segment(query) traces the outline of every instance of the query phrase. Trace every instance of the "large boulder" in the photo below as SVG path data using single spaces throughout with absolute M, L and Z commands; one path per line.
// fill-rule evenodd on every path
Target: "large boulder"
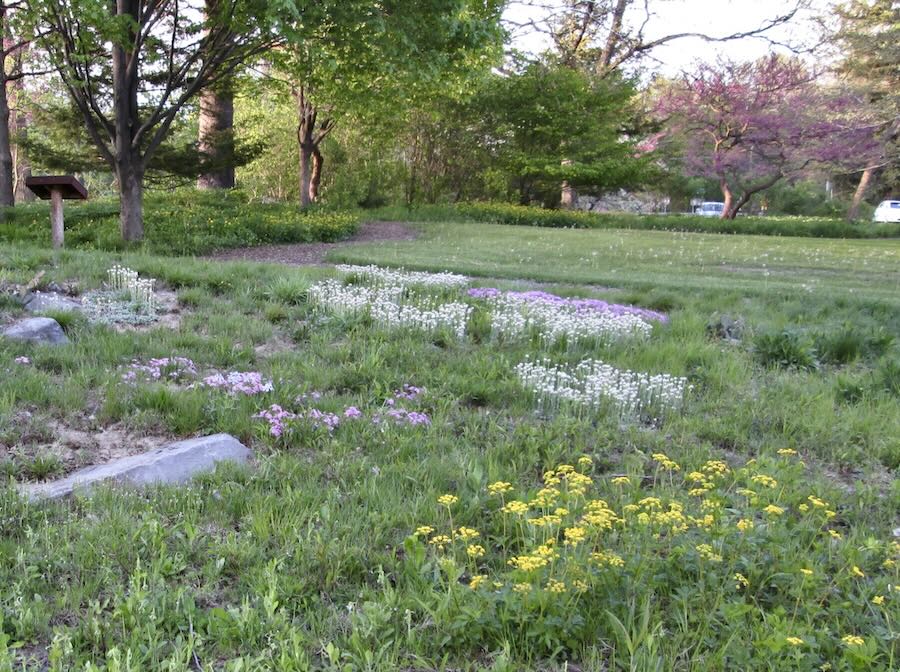
M 54 319 L 46 317 L 34 317 L 17 322 L 3 331 L 2 335 L 8 339 L 53 345 L 61 345 L 69 342 L 59 323 Z
M 54 292 L 46 293 L 36 292 L 25 297 L 25 308 L 28 312 L 35 313 L 40 313 L 50 311 L 81 311 L 82 307 L 80 303 L 66 296 Z
M 60 480 L 44 483 L 19 485 L 19 490 L 23 495 L 33 500 L 62 498 L 76 492 L 87 492 L 96 484 L 107 481 L 135 486 L 144 486 L 158 484 L 180 484 L 188 481 L 197 474 L 214 469 L 216 464 L 221 461 L 244 463 L 250 459 L 252 452 L 232 436 L 224 433 L 179 442 L 143 453 L 118 459 L 108 463 L 79 470 Z

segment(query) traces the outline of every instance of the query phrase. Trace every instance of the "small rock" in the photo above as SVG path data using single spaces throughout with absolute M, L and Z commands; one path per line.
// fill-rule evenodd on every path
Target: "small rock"
M 43 293 L 37 292 L 26 297 L 25 308 L 28 312 L 35 313 L 39 313 L 49 311 L 81 311 L 82 307 L 80 303 L 68 297 L 55 293 Z
M 55 345 L 65 344 L 69 342 L 59 323 L 54 319 L 46 317 L 36 317 L 23 320 L 9 327 L 1 333 L 8 339 Z
M 900 538 L 900 527 L 893 529 L 893 536 L 897 538 Z
M 70 495 L 76 490 L 80 492 L 89 491 L 92 486 L 105 481 L 141 486 L 157 484 L 180 484 L 188 481 L 197 474 L 212 470 L 219 461 L 247 462 L 251 456 L 251 451 L 229 434 L 218 434 L 179 442 L 140 454 L 121 458 L 108 463 L 79 470 L 62 479 L 47 483 L 19 485 L 19 493 L 32 500 L 61 498 Z

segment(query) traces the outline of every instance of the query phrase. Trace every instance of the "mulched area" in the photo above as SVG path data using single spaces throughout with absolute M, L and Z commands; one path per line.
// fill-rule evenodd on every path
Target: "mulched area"
M 316 265 L 325 263 L 326 254 L 333 249 L 359 243 L 412 240 L 418 236 L 418 232 L 401 222 L 383 221 L 364 222 L 354 235 L 347 240 L 336 243 L 309 243 L 266 245 L 254 247 L 221 250 L 212 254 L 208 258 L 223 260 L 236 260 L 275 263 L 290 265 Z

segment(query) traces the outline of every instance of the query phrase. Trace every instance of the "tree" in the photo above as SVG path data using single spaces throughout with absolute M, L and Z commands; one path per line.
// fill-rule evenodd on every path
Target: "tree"
M 197 182 L 198 189 L 227 189 L 235 187 L 234 144 L 234 82 L 231 76 L 220 79 L 215 86 L 206 87 L 199 95 L 199 149 L 216 167 L 201 174 Z M 215 16 L 220 0 L 205 0 L 205 11 L 208 16 Z
M 629 140 L 626 125 L 634 89 L 630 82 L 612 77 L 601 79 L 575 69 L 551 63 L 530 63 L 515 75 L 497 75 L 485 83 L 476 114 L 482 140 L 492 151 L 498 164 L 511 176 L 522 204 L 536 200 L 548 205 L 556 205 L 560 196 L 559 186 L 562 182 L 570 189 L 582 188 L 603 191 L 639 182 L 648 168 L 646 159 L 639 158 L 633 141 Z
M 169 0 L 29 0 L 28 11 L 35 26 L 44 26 L 49 33 L 40 40 L 84 123 L 89 137 L 116 177 L 120 196 L 120 223 L 123 239 L 133 241 L 143 238 L 143 187 L 147 166 L 163 144 L 186 104 L 204 89 L 224 79 L 242 63 L 271 47 L 278 39 L 268 30 L 268 4 L 263 0 L 221 0 L 208 15 L 200 2 Z
M 722 218 L 733 219 L 750 198 L 786 178 L 796 177 L 813 165 L 851 161 L 871 151 L 871 133 L 866 125 L 849 113 L 856 102 L 816 86 L 814 77 L 799 60 L 772 55 L 752 63 L 704 65 L 674 84 L 662 96 L 657 110 L 665 119 L 668 141 L 681 142 L 684 171 L 689 175 L 718 179 L 725 204 Z
M 751 38 L 772 42 L 771 34 L 774 29 L 794 21 L 808 4 L 808 0 L 794 0 L 785 3 L 779 13 L 756 26 L 717 35 L 699 32 L 667 33 L 650 38 L 648 33 L 654 22 L 652 3 L 642 0 L 515 0 L 509 4 L 540 11 L 539 15 L 519 21 L 506 20 L 511 32 L 535 32 L 548 38 L 553 45 L 553 52 L 565 66 L 584 69 L 602 78 L 636 66 L 657 48 L 674 41 L 690 38 L 719 43 Z
M 16 178 L 16 169 L 13 157 L 12 138 L 10 123 L 10 93 L 8 89 L 10 84 L 16 85 L 29 74 L 23 65 L 22 52 L 34 39 L 34 35 L 26 33 L 21 34 L 13 30 L 13 14 L 23 7 L 24 2 L 11 2 L 0 0 L 0 35 L 2 42 L 0 49 L 0 206 L 11 206 L 15 204 Z M 12 92 L 18 103 L 17 91 Z
M 341 115 L 353 112 L 364 115 L 389 115 L 415 98 L 429 93 L 457 70 L 487 64 L 500 42 L 499 17 L 502 4 L 499 0 L 429 0 L 420 2 L 355 0 L 331 0 L 306 7 L 289 32 L 289 46 L 275 54 L 276 85 L 288 90 L 294 99 L 297 112 L 297 139 L 299 150 L 299 175 L 301 204 L 306 206 L 317 199 L 324 166 L 322 143 L 333 131 Z
M 900 45 L 900 5 L 892 0 L 876 0 L 872 1 L 852 0 L 834 8 L 838 24 L 831 37 L 841 50 L 843 57 L 836 69 L 846 82 L 860 91 L 873 115 L 874 132 L 880 141 L 878 149 L 861 168 L 859 181 L 847 214 L 848 221 L 856 219 L 864 196 L 877 171 L 891 168 L 900 164 Z

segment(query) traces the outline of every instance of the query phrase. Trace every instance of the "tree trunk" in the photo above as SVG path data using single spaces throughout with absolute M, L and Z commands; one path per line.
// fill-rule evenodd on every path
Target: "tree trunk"
M 143 172 L 139 166 L 139 162 L 133 156 L 131 160 L 119 161 L 117 169 L 117 177 L 120 195 L 120 228 L 123 239 L 127 241 L 137 241 L 143 238 L 143 213 L 142 208 Z
M 213 89 L 208 89 L 201 92 L 199 104 L 199 149 L 212 168 L 198 178 L 197 186 L 201 189 L 232 189 L 235 185 L 233 128 L 234 120 L 234 99 L 230 79 Z
M 299 176 L 300 202 L 302 207 L 310 206 L 311 200 L 310 194 L 311 188 L 312 164 L 312 157 L 317 148 L 314 138 L 317 110 L 307 98 L 302 87 L 295 93 L 298 109 L 298 120 L 297 135 L 299 147 Z
M 132 137 L 139 127 L 137 69 L 131 59 L 132 54 L 124 49 L 120 44 L 114 43 L 112 49 L 112 62 L 115 144 L 115 164 L 120 196 L 120 228 L 123 239 L 127 241 L 136 241 L 143 238 L 142 198 L 144 171 L 143 159 L 138 148 L 132 148 Z M 139 22 L 139 0 L 117 0 L 117 16 L 130 16 L 135 26 Z M 130 72 L 129 65 L 134 69 Z
M 723 195 L 724 207 L 721 215 L 721 219 L 734 219 L 735 214 L 731 214 L 734 196 L 726 180 L 723 177 L 720 181 L 720 187 Z
M 13 121 L 10 127 L 14 177 L 14 199 L 16 203 L 29 202 L 35 199 L 34 193 L 25 186 L 26 179 L 31 176 L 31 166 L 23 145 L 31 118 L 25 110 L 25 103 L 26 95 L 25 91 L 24 78 L 20 77 L 12 81 L 12 87 L 9 92 L 9 104 Z M 12 53 L 14 72 L 23 73 L 24 55 L 28 47 L 23 46 Z
M 12 156 L 9 119 L 10 121 L 10 114 L 7 90 L 7 78 L 6 61 L 5 56 L 0 59 L 0 206 L 14 206 L 14 166 Z M 4 50 L 8 48 L 10 40 L 7 35 L 6 10 L 5 3 L 0 3 L 0 33 L 3 37 L 2 42 Z
M 310 201 L 314 202 L 318 200 L 319 193 L 324 162 L 323 156 L 318 146 L 315 146 L 312 153 L 311 178 L 310 176 L 309 195 Z
M 855 191 L 849 208 L 846 217 L 847 221 L 853 221 L 857 219 L 859 214 L 859 209 L 872 178 L 874 174 L 874 168 L 866 168 L 862 173 L 857 187 Z
M 570 210 L 575 208 L 577 197 L 577 193 L 567 180 L 564 180 L 561 185 L 561 200 L 560 202 L 561 208 Z M 570 159 L 564 159 L 561 163 L 562 166 L 569 166 L 573 163 Z

